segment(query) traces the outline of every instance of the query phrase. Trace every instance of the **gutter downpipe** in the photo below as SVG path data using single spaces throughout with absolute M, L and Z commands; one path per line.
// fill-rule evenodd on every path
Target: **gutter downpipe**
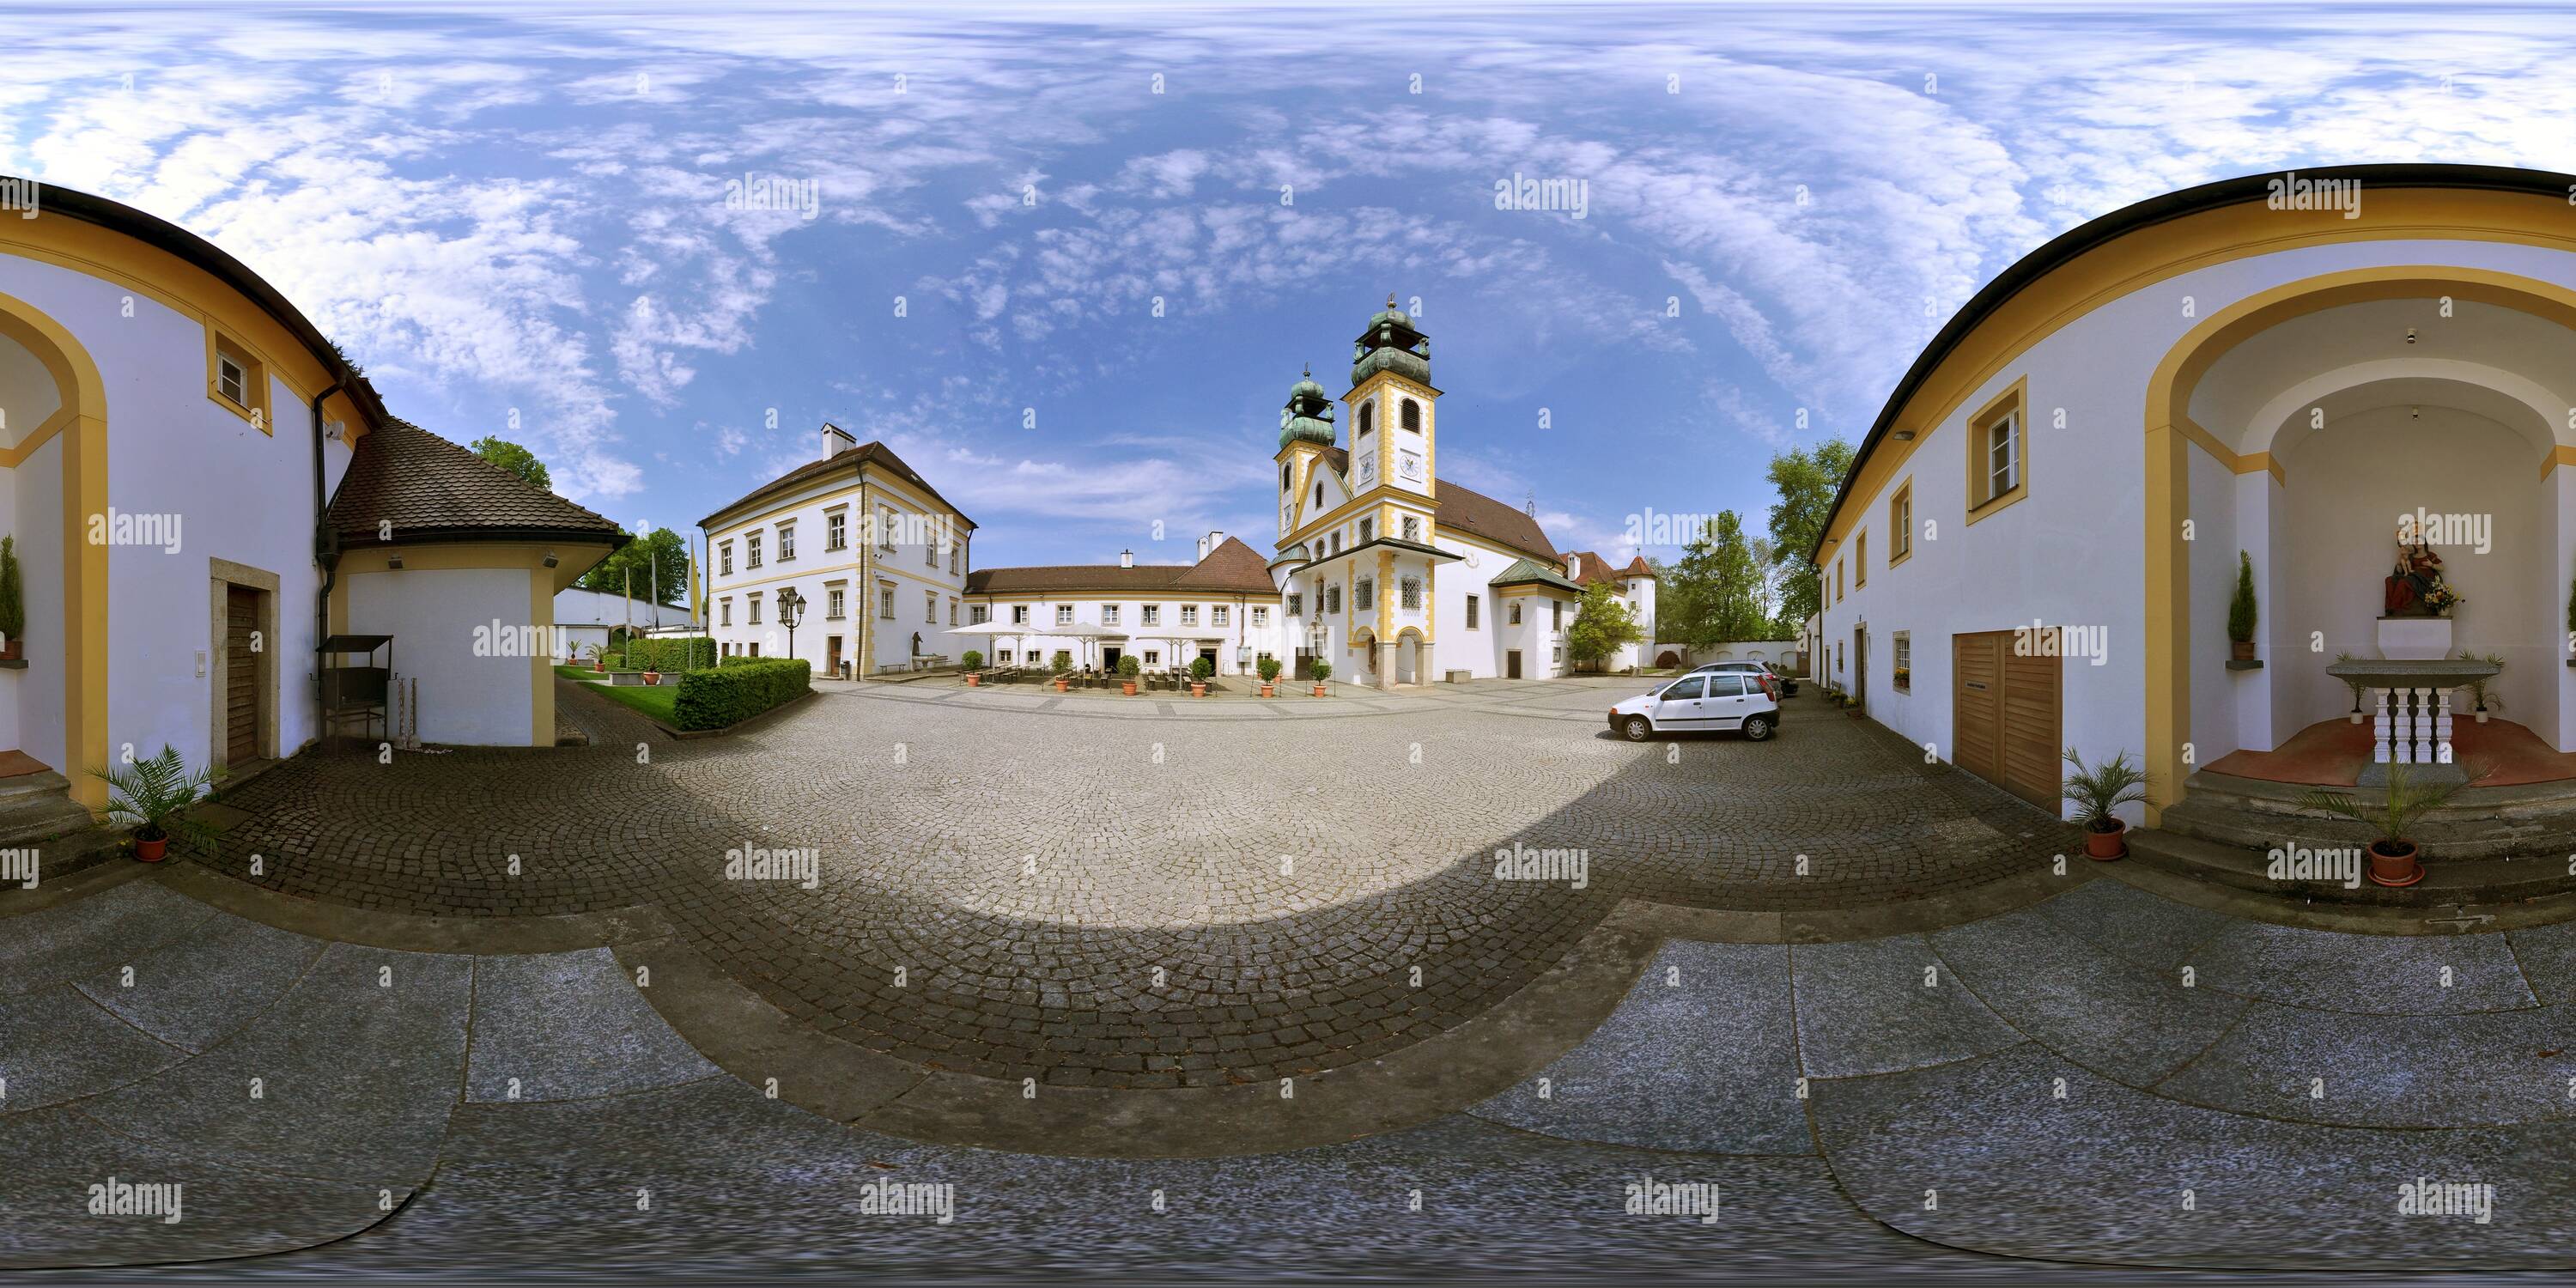
M 336 570 L 340 555 L 336 532 L 328 522 L 323 463 L 325 436 L 322 404 L 347 386 L 346 379 L 337 379 L 311 401 L 312 469 L 315 522 L 314 550 L 316 562 L 324 574 L 316 595 L 316 615 L 314 712 L 316 719 L 313 735 L 317 745 L 327 737 L 327 717 L 322 704 L 323 646 L 328 637 L 327 603 L 336 581 Z

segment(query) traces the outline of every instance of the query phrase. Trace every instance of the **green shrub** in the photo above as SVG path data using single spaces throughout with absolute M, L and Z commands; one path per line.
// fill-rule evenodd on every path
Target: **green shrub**
M 0 536 L 0 636 L 5 636 L 7 641 L 15 641 L 22 635 L 25 624 L 23 593 L 19 563 L 14 553 L 14 536 Z M 2576 618 L 2576 608 L 2571 608 L 2571 616 Z
M 1117 665 L 1117 671 L 1123 677 L 1131 679 L 1141 674 L 1142 665 L 1139 659 L 1134 655 L 1130 654 L 1121 656 Z
M 1206 657 L 1192 659 L 1189 670 L 1194 680 L 1204 682 L 1214 674 L 1215 664 Z
M 984 661 L 984 656 L 981 651 L 969 649 L 960 656 L 964 669 L 971 670 L 978 670 L 982 668 Z
M 1283 668 L 1279 659 L 1265 657 L 1258 662 L 1257 672 L 1264 683 L 1274 683 Z
M 1073 670 L 1073 665 L 1070 652 L 1065 650 L 1056 650 L 1053 655 L 1049 665 L 1052 672 L 1057 675 L 1063 675 Z
M 2229 639 L 2236 644 L 2254 641 L 2257 621 L 2257 608 L 2250 554 L 2240 550 L 2240 574 L 2229 606 L 2228 631 Z
M 1322 659 L 1318 658 L 1311 661 L 1309 665 L 1309 673 L 1315 682 L 1320 683 L 1328 679 L 1333 669 L 1330 663 Z
M 681 730 L 701 730 L 721 728 L 770 710 L 809 691 L 812 665 L 803 659 L 754 659 L 734 661 L 720 668 L 693 670 L 681 674 L 674 706 L 675 723 Z
M 677 673 L 713 667 L 717 661 L 715 642 L 706 637 L 656 638 L 635 637 L 628 640 L 624 649 L 607 652 L 603 659 L 608 669 Z

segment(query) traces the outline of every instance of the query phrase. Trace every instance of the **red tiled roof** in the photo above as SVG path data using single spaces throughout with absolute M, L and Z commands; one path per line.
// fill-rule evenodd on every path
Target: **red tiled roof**
M 1550 561 L 1559 559 L 1541 526 L 1526 512 L 1446 480 L 1436 480 L 1435 520 L 1440 526 L 1453 528 L 1516 551 Z
M 398 419 L 360 437 L 349 466 L 327 511 L 342 546 L 351 547 L 443 541 L 522 538 L 601 542 L 615 548 L 629 540 L 616 523 L 551 492 L 530 485 L 510 471 L 445 438 Z M 379 537 L 390 523 L 390 538 Z
M 977 526 L 907 464 L 878 441 L 870 441 L 795 468 L 711 513 L 700 521 L 701 528 L 712 526 L 714 520 L 759 499 L 823 477 L 835 471 L 871 463 L 917 488 L 933 500 L 957 513 L 960 521 L 969 529 Z
M 1204 559 L 1193 565 L 1061 565 L 994 568 L 969 571 L 965 588 L 969 594 L 997 594 L 1063 592 L 1097 592 L 1126 595 L 1174 591 L 1196 591 L 1227 594 L 1277 594 L 1277 588 L 1260 556 L 1237 538 L 1228 537 Z

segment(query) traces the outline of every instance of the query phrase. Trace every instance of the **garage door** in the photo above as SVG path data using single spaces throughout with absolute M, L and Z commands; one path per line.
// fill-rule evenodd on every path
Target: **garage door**
M 1954 635 L 1954 763 L 2037 805 L 2055 811 L 2061 796 L 2061 673 L 2054 629 L 2017 652 L 2011 630 Z

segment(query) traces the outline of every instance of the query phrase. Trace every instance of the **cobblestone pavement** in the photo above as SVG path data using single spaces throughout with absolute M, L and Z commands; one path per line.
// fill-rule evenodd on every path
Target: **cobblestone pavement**
M 2044 864 L 2070 842 L 2064 828 L 1876 728 L 1799 699 L 1770 743 L 1704 736 L 1637 746 L 1608 736 L 1606 707 L 1639 680 L 1476 685 L 1391 695 L 1207 704 L 974 691 L 947 684 L 838 686 L 744 734 L 701 742 L 294 761 L 229 800 L 249 813 L 211 866 L 254 885 L 328 903 L 397 913 L 513 917 L 656 906 L 710 962 L 807 1026 L 922 1067 L 1066 1086 L 1216 1086 L 1313 1073 L 1396 1052 L 1485 1012 L 1553 966 L 1624 897 L 1730 909 L 1846 908 L 1952 892 Z M 810 850 L 811 872 L 782 863 L 783 879 L 728 879 L 727 863 Z M 1539 879 L 1497 879 L 1499 850 Z
M 558 735 L 577 731 L 591 747 L 632 749 L 638 743 L 663 743 L 675 740 L 639 712 L 598 693 L 598 685 L 556 678 L 555 685 L 557 705 L 556 724 Z
M 2073 1261 L 2092 1283 L 2203 1282 L 2153 1268 L 2406 1274 L 2568 1266 L 2576 1229 L 2576 1115 L 2566 1095 L 2576 994 L 2576 924 L 2432 938 L 2363 936 L 2245 922 L 2097 879 L 2020 910 L 1931 931 L 1828 944 L 1664 942 L 1593 1033 L 1501 1093 L 1403 1129 L 1286 1152 L 1176 1159 L 1054 1157 L 923 1143 L 809 1114 L 711 1063 L 665 1021 L 662 1000 L 607 949 L 471 954 L 380 949 L 276 928 L 194 899 L 218 879 L 125 869 L 147 877 L 26 913 L 0 901 L 0 1269 L 164 1265 L 163 1278 L 564 1278 L 776 1274 L 1314 1275 L 1655 1272 L 1661 1279 L 2064 1282 Z M 92 1213 L 89 1187 L 107 1182 L 180 1187 L 180 1220 Z M 1704 1206 L 1635 1210 L 1631 1187 L 1651 1188 Z M 2406 1195 L 2429 1184 L 2442 1196 L 2418 1213 Z

